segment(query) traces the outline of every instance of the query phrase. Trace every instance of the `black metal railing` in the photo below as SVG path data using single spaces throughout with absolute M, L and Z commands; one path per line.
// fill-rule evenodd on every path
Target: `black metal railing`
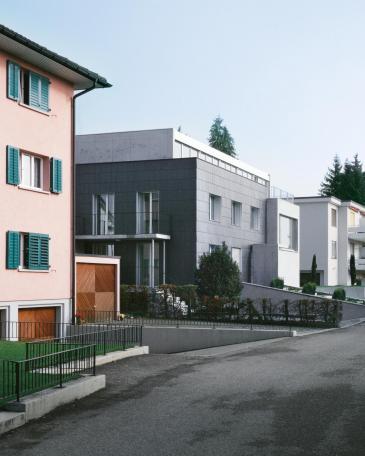
M 74 348 L 67 348 L 64 346 L 62 350 L 49 354 L 18 361 L 4 360 L 0 360 L 0 404 L 16 399 L 19 402 L 21 397 L 55 386 L 62 387 L 65 382 L 78 378 L 82 375 L 95 375 L 95 371 L 96 345 L 84 345 Z
M 93 326 L 88 326 L 84 325 L 82 333 L 78 332 L 81 327 L 75 326 L 69 329 L 77 332 L 65 337 L 50 339 L 49 340 L 31 341 L 26 343 L 25 353 L 26 359 L 51 354 L 63 350 L 68 347 L 70 348 L 79 346 L 85 344 L 94 344 L 97 355 L 104 355 L 109 352 L 128 349 L 133 347 L 142 345 L 142 326 L 121 326 L 109 328 L 105 327 L 100 329 L 99 331 L 95 331 Z

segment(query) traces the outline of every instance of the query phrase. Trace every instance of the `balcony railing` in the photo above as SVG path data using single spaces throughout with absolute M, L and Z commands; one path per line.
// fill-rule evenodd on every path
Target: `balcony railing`
M 291 202 L 294 202 L 294 195 L 289 193 L 286 191 L 274 186 L 271 186 L 270 189 L 270 198 L 274 198 L 287 200 Z
M 117 235 L 160 234 L 170 234 L 171 230 L 171 216 L 166 214 L 162 214 L 158 212 L 116 212 L 112 215 L 102 215 L 98 214 L 80 215 L 76 216 L 76 235 L 96 235 L 94 236 Z

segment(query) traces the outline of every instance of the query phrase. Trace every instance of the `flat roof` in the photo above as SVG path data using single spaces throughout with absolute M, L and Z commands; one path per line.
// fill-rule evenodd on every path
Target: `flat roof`
M 175 142 L 183 144 L 197 151 L 211 156 L 219 160 L 242 170 L 266 181 L 270 183 L 270 173 L 260 170 L 240 160 L 222 152 L 204 143 L 178 131 L 174 128 L 164 128 L 137 130 L 92 133 L 76 135 L 76 139 L 80 138 L 83 142 L 93 137 L 101 142 L 104 138 L 113 137 L 115 138 L 130 135 L 136 136 L 148 133 L 165 135 L 168 139 L 168 150 L 164 154 L 159 150 L 153 158 L 147 155 L 142 158 L 137 158 L 133 154 L 133 159 L 120 161 L 127 161 L 158 160 L 164 158 L 176 159 L 181 158 L 176 155 L 174 145 Z M 113 153 L 110 152 L 109 157 L 104 160 L 97 160 L 95 155 L 86 154 L 84 160 L 80 160 L 80 149 L 77 144 L 76 161 L 77 164 L 99 163 L 103 162 L 118 161 Z M 134 138 L 127 141 L 130 148 L 132 142 L 137 140 Z M 158 157 L 159 153 L 164 156 Z
M 10 54 L 43 69 L 72 83 L 76 90 L 82 90 L 90 87 L 91 83 L 95 83 L 95 88 L 104 88 L 111 87 L 111 84 L 102 76 L 38 44 L 31 40 L 0 24 L 0 48 Z

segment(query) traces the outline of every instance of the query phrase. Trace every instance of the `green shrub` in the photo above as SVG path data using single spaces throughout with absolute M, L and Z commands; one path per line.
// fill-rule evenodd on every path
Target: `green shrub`
M 305 283 L 302 289 L 302 292 L 306 294 L 310 294 L 314 295 L 316 291 L 316 284 L 312 282 L 309 282 Z
M 270 284 L 270 286 L 274 288 L 283 289 L 284 287 L 284 280 L 282 278 L 276 277 L 277 278 L 273 278 Z
M 344 288 L 336 288 L 333 293 L 332 298 L 336 300 L 346 300 L 346 292 Z

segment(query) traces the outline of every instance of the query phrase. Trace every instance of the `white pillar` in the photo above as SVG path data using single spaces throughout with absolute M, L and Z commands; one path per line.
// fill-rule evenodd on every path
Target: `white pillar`
M 166 241 L 163 241 L 163 252 L 162 265 L 163 269 L 162 278 L 162 283 L 165 284 L 166 282 L 166 268 L 165 264 L 166 258 Z
M 154 287 L 154 269 L 155 251 L 155 242 L 153 238 L 151 241 L 151 267 L 150 272 L 151 270 L 150 277 L 150 286 L 153 287 Z

